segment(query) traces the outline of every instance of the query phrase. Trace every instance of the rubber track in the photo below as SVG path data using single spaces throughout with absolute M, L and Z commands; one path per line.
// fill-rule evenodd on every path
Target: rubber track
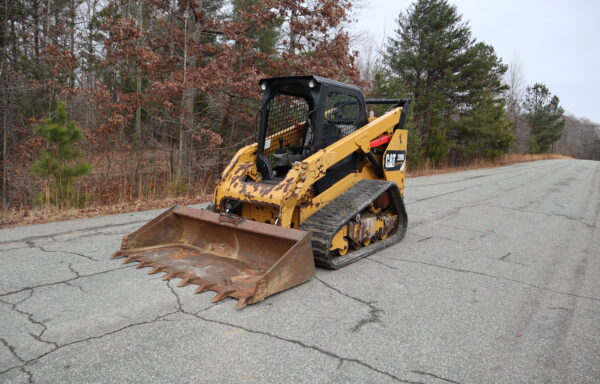
M 317 265 L 333 269 L 337 269 L 342 267 L 398 242 L 404 237 L 407 227 L 407 217 L 405 209 L 400 193 L 396 184 L 387 180 L 362 180 L 340 196 L 308 218 L 300 225 L 300 229 L 312 232 L 312 242 L 314 258 Z M 399 218 L 397 231 L 384 240 L 377 241 L 368 246 L 355 250 L 350 250 L 346 255 L 333 258 L 330 250 L 332 238 L 342 226 L 351 220 L 379 196 L 389 190 Z

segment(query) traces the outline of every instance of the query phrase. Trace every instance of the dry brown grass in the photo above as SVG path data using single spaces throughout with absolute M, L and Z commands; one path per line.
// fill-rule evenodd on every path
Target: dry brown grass
M 407 175 L 407 177 L 417 177 L 449 173 L 484 168 L 490 168 L 503 166 L 518 163 L 528 162 L 541 160 L 560 159 L 571 159 L 572 157 L 556 154 L 514 154 L 505 154 L 499 159 L 494 161 L 490 160 L 478 159 L 462 166 L 449 166 L 435 167 L 431 162 L 426 162 L 423 166 L 416 169 L 412 169 Z
M 203 189 L 201 192 L 192 197 L 147 199 L 140 199 L 129 201 L 125 198 L 120 202 L 80 209 L 60 209 L 52 206 L 16 209 L 6 209 L 0 210 L 0 228 L 5 228 L 66 220 L 99 216 L 155 209 L 166 208 L 176 204 L 182 204 L 186 205 L 202 203 L 210 200 L 210 192 Z M 456 167 L 445 166 L 447 167 L 436 168 L 429 164 L 410 172 L 406 177 L 416 177 L 483 168 L 497 167 L 517 163 L 552 159 L 571 158 L 567 156 L 552 154 L 533 155 L 523 154 L 507 154 L 496 161 L 478 160 L 464 166 Z
M 106 206 L 82 208 L 61 209 L 52 206 L 38 207 L 27 209 L 9 209 L 0 211 L 0 228 L 5 228 L 67 220 L 81 218 L 85 218 L 123 213 L 141 211 L 171 207 L 176 204 L 189 205 L 206 202 L 211 198 L 207 195 L 202 196 L 179 198 L 164 198 L 164 199 L 117 203 Z

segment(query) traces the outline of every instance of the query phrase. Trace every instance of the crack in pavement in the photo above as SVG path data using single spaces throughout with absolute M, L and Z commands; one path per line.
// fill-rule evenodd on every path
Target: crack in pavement
M 367 301 L 350 295 L 335 287 L 315 276 L 313 276 L 314 279 L 320 282 L 328 288 L 338 293 L 339 294 L 349 298 L 367 306 L 369 310 L 368 316 L 360 320 L 351 328 L 351 332 L 355 333 L 355 332 L 359 331 L 362 327 L 368 324 L 375 323 L 383 324 L 383 321 L 381 319 L 381 315 L 384 311 L 373 304 L 377 301 Z
M 332 352 L 327 351 L 323 352 L 317 348 L 321 347 L 314 347 L 310 345 L 305 345 L 300 341 L 282 338 L 282 337 L 264 332 L 255 330 L 249 330 L 237 325 L 224 322 L 220 322 L 217 320 L 207 319 L 197 314 L 201 313 L 221 304 L 223 302 L 216 303 L 199 311 L 194 314 L 186 312 L 182 307 L 182 303 L 178 295 L 174 290 L 172 286 L 168 284 L 169 287 L 176 297 L 179 310 L 172 313 L 173 314 L 180 312 L 184 314 L 196 317 L 201 320 L 209 322 L 214 322 L 242 329 L 250 332 L 262 334 L 282 340 L 301 345 L 306 348 L 310 348 L 325 354 L 331 353 L 331 358 L 337 358 L 340 366 L 346 361 L 351 361 L 349 360 L 344 360 L 336 355 Z M 540 289 L 548 290 L 552 292 L 574 296 L 579 297 L 583 297 L 562 292 L 553 291 L 553 290 L 537 286 L 531 284 L 516 280 L 490 275 L 484 273 L 448 267 L 427 263 L 408 260 L 396 259 L 389 259 L 394 260 L 407 262 L 420 263 L 434 267 L 452 270 L 460 272 L 476 274 L 519 283 L 531 286 Z M 343 295 L 347 296 L 364 304 L 370 306 L 369 303 L 348 295 L 334 287 L 328 286 L 328 284 L 321 280 L 317 279 L 323 284 Z M 436 375 L 428 372 L 420 371 L 409 371 L 411 372 L 429 376 L 450 382 L 457 383 L 457 382 Z M 396 269 L 401 269 L 373 259 L 368 259 L 368 260 L 379 263 L 389 268 Z M 69 269 L 79 277 L 76 278 L 83 277 L 92 276 L 96 274 L 80 276 L 78 272 L 72 268 L 69 262 Z M 167 313 L 164 317 L 155 319 L 154 321 L 169 321 L 165 317 L 171 315 Z M 140 325 L 146 323 L 140 323 L 138 324 L 132 324 L 129 326 L 122 328 L 121 330 L 129 328 L 131 326 Z M 75 279 L 65 280 L 64 284 L 70 285 L 70 281 L 77 280 Z M 103 273 L 124 268 L 116 268 L 112 270 L 100 272 Z M 29 298 L 33 293 L 35 287 L 31 289 Z M 600 300 L 598 299 L 582 296 L 586 298 L 594 300 Z M 20 368 L 25 372 L 27 372 L 24 366 Z M 461 207 L 453 213 L 458 213 L 462 207 Z M 103 337 L 113 333 L 107 333 L 101 337 Z M 28 288 L 22 290 L 13 292 L 14 293 L 20 292 Z M 5 294 L 0 296 L 1 297 L 10 294 Z M 500 259 L 507 257 L 507 254 Z M 59 251 L 49 251 L 52 252 L 61 252 Z M 96 234 L 89 236 L 98 236 Z M 46 286 L 49 284 L 44 284 L 42 286 Z M 57 284 L 62 282 L 52 283 Z M 423 239 L 418 241 L 424 241 Z M 508 261 L 507 259 L 502 261 Z M 118 330 L 114 332 L 121 331 Z
M 0 343 L 1 343 L 6 347 L 7 347 L 14 357 L 22 363 L 26 363 L 24 359 L 18 355 L 14 347 L 6 340 L 4 338 L 0 338 Z M 28 377 L 28 381 L 29 383 L 33 383 L 33 374 L 29 371 L 23 366 L 20 367 L 20 368 L 24 374 Z M 14 369 L 14 366 L 13 368 L 10 369 Z
M 492 205 L 489 205 L 498 208 L 514 211 L 521 213 L 530 213 L 542 215 L 552 217 L 557 217 L 564 218 L 569 220 L 574 221 L 587 227 L 588 228 L 593 229 L 597 228 L 595 224 L 590 224 L 584 220 L 590 220 L 583 217 L 579 217 L 563 214 L 551 212 L 545 212 L 541 211 L 522 208 L 507 207 L 501 205 L 496 204 Z
M 34 382 L 33 378 L 33 374 L 29 371 L 25 368 L 27 367 L 21 367 L 21 371 L 28 376 L 28 383 L 33 384 Z
M 9 251 L 22 249 L 29 248 L 29 247 L 27 244 L 23 246 L 19 246 L 12 248 L 5 248 L 1 249 L 2 252 L 6 252 Z
M 1 375 L 11 370 L 19 368 L 24 368 L 30 364 L 61 349 L 67 347 L 78 344 L 93 340 L 97 340 L 117 333 L 135 326 L 143 325 L 148 324 L 159 321 L 164 318 L 171 315 L 175 314 L 181 311 L 180 309 L 174 309 L 176 310 L 158 316 L 151 320 L 138 322 L 130 324 L 109 332 L 107 332 L 101 335 L 87 337 L 87 338 L 74 341 L 60 345 L 56 344 L 56 347 L 32 359 L 26 361 L 20 360 L 24 363 L 21 365 L 17 365 L 0 372 L 0 376 Z
M 460 241 L 452 238 L 434 235 L 435 236 L 429 236 L 419 240 L 416 241 L 418 242 L 422 242 L 427 240 L 434 239 L 444 240 L 452 242 L 463 245 L 463 242 Z M 482 237 L 488 234 L 486 232 L 486 234 L 482 236 Z
M 443 213 L 442 215 L 431 218 L 418 221 L 415 221 L 409 224 L 408 228 L 412 230 L 413 229 L 425 224 L 433 223 L 434 222 L 457 214 L 463 209 L 471 207 L 471 205 L 464 205 L 466 206 L 462 206 L 454 208 L 448 211 Z
M 527 264 L 510 260 L 505 259 L 512 254 L 509 251 L 508 253 L 504 255 L 499 258 L 487 257 L 488 258 L 493 260 L 497 260 L 509 263 L 525 266 L 530 266 Z
M 11 353 L 15 358 L 21 362 L 25 362 L 25 360 L 18 355 L 14 346 L 11 345 L 8 341 L 3 338 L 0 337 L 0 343 L 2 343 Z
M 361 360 L 353 358 L 344 357 L 315 345 L 310 345 L 298 340 L 286 338 L 272 333 L 253 329 L 243 326 L 223 321 L 207 318 L 199 315 L 183 311 L 181 312 L 195 317 L 206 322 L 218 324 L 240 329 L 250 333 L 263 335 L 300 346 L 303 348 L 312 350 L 337 360 L 340 362 L 348 362 L 355 363 L 370 370 L 384 375 L 402 383 L 419 384 L 425 384 L 422 382 L 412 381 L 403 379 L 391 373 L 379 369 Z
M 43 334 L 47 331 L 47 326 L 42 322 L 34 319 L 32 314 L 15 307 L 33 296 L 34 290 L 37 288 L 61 284 L 67 284 L 80 278 L 88 277 L 118 270 L 133 267 L 130 265 L 87 275 L 81 275 L 75 278 L 53 283 L 39 285 L 34 287 L 29 287 L 16 291 L 0 295 L 2 297 L 29 290 L 29 295 L 14 304 L 9 303 L 4 300 L 0 299 L 0 302 L 11 305 L 11 309 L 26 316 L 31 323 L 42 327 L 41 332 L 37 335 L 30 333 L 28 334 L 40 342 L 52 345 L 54 347 L 41 355 L 29 360 L 25 360 L 18 356 L 12 347 L 6 340 L 2 339 L 2 341 L 22 364 L 11 367 L 3 371 L 0 371 L 0 375 L 8 372 L 14 369 L 20 369 L 29 376 L 29 381 L 32 382 L 32 374 L 25 368 L 30 364 L 44 357 L 65 347 L 81 343 L 92 340 L 97 340 L 135 326 L 147 324 L 161 320 L 167 316 L 172 315 L 181 311 L 181 302 L 178 300 L 176 309 L 165 314 L 158 316 L 151 320 L 133 323 L 127 325 L 118 329 L 96 336 L 91 336 L 84 339 L 76 340 L 62 345 L 55 342 L 42 339 Z
M 409 223 L 409 229 L 413 229 L 422 225 L 435 222 L 459 213 L 463 209 L 486 205 L 496 206 L 500 208 L 507 208 L 502 206 L 494 204 L 487 204 L 486 202 L 496 198 L 499 195 L 518 188 L 522 186 L 522 183 L 516 183 L 508 188 L 502 189 L 499 193 L 473 202 L 469 204 L 461 203 L 462 204 L 466 204 L 451 209 L 439 216 Z M 405 204 L 408 205 L 418 202 L 432 199 L 437 197 L 441 197 L 465 190 L 466 189 L 481 185 L 486 183 L 479 183 L 457 190 L 421 199 L 408 202 Z M 547 177 L 544 175 L 531 180 L 537 180 Z M 566 163 L 563 168 L 569 165 Z M 527 174 L 529 172 L 524 172 L 523 175 Z
M 68 243 L 76 241 L 79 241 L 83 239 L 86 239 L 94 237 L 107 236 L 118 236 L 116 235 L 123 236 L 119 234 L 112 235 L 114 234 L 109 234 L 99 231 L 95 231 L 91 233 L 86 235 L 75 237 L 64 239 L 56 239 L 54 240 L 55 242 Z M 126 232 L 126 233 L 130 233 L 134 230 Z
M 29 335 L 39 342 L 51 345 L 56 348 L 58 345 L 57 343 L 52 341 L 46 340 L 42 338 L 44 334 L 47 330 L 47 326 L 44 322 L 34 319 L 34 314 L 25 311 L 16 307 L 32 297 L 34 292 L 35 291 L 31 290 L 29 296 L 28 296 L 16 303 L 11 305 L 11 310 L 23 315 L 27 318 L 29 322 L 38 326 L 42 327 L 41 331 L 37 335 L 30 332 L 28 332 Z M 0 301 L 6 304 L 11 304 L 1 299 Z
M 183 308 L 179 295 L 171 285 L 169 280 L 167 284 L 176 299 L 177 303 L 179 307 L 178 312 L 191 316 L 209 323 L 213 323 L 227 326 L 243 330 L 250 333 L 263 335 L 300 346 L 320 353 L 332 358 L 336 359 L 340 362 L 350 362 L 355 363 L 369 369 L 370 370 L 382 374 L 399 382 L 413 384 L 424 384 L 426 383 L 406 380 L 387 372 L 374 367 L 367 363 L 357 359 L 340 356 L 332 352 L 317 346 L 307 344 L 298 340 L 285 338 L 281 336 L 274 334 L 219 320 L 207 318 L 199 315 L 199 313 L 215 306 L 213 305 L 195 313 L 189 312 Z M 220 304 L 224 302 L 224 300 L 217 303 L 215 304 Z M 355 298 L 357 300 L 367 304 L 365 302 Z M 321 281 L 323 284 L 328 285 L 327 284 Z
M 84 288 L 80 286 L 71 282 L 64 282 L 65 285 L 75 288 L 79 289 L 82 292 L 86 294 L 88 293 Z M 69 262 L 68 265 L 67 265 L 70 271 L 79 278 L 84 277 L 75 269 L 73 267 L 71 262 Z
M 76 276 L 79 278 L 82 277 L 80 273 L 72 267 L 72 263 L 69 262 L 68 265 L 69 270 Z
M 77 277 L 72 278 L 54 282 L 42 284 L 34 286 L 27 287 L 14 291 L 4 293 L 0 294 L 0 298 L 22 292 L 39 288 L 51 286 L 61 284 L 65 284 L 79 279 L 98 275 L 114 271 L 132 267 L 135 265 L 127 265 L 122 267 L 106 270 L 94 273 L 85 275 L 80 275 Z
M 452 383 L 456 384 L 460 384 L 459 382 L 449 379 L 443 377 L 429 372 L 422 371 L 416 370 L 412 370 L 411 372 L 419 374 L 433 377 L 437 379 Z
M 90 231 L 98 232 L 103 229 L 116 227 L 130 225 L 140 224 L 148 222 L 151 219 L 146 219 L 144 220 L 139 220 L 128 222 L 121 224 L 107 224 L 99 226 L 92 227 L 60 232 L 52 233 L 45 235 L 39 235 L 31 236 L 23 238 L 4 241 L 0 241 L 0 245 L 17 242 L 24 242 L 26 243 L 32 241 L 50 238 L 54 241 L 59 241 L 54 237 L 85 232 Z
M 85 258 L 91 261 L 97 262 L 99 260 L 97 260 L 90 256 L 83 254 L 75 252 L 70 251 L 54 250 L 47 250 L 41 246 L 37 245 L 35 245 L 32 241 L 29 241 L 25 242 L 28 246 L 30 248 L 38 249 L 45 253 L 59 253 L 75 255 L 81 257 Z
M 408 205 L 415 203 L 432 199 L 439 197 L 441 197 L 459 192 L 482 185 L 489 183 L 486 181 L 482 183 L 470 185 L 463 188 L 428 197 L 410 201 L 405 204 Z M 503 193 L 507 191 L 515 189 L 521 186 L 521 183 L 516 183 L 514 187 L 510 187 L 502 191 Z M 495 195 L 490 197 L 482 199 L 478 201 L 479 205 L 482 202 L 489 200 L 496 197 Z M 530 170 L 528 170 L 516 176 L 516 177 L 528 174 Z M 544 174 L 538 178 L 544 178 L 545 176 Z M 565 164 L 564 168 L 570 164 Z
M 17 357 L 22 364 L 12 367 L 0 372 L 0 375 L 8 372 L 14 369 L 21 369 L 29 378 L 31 383 L 33 379 L 32 374 L 26 369 L 28 365 L 63 348 L 90 341 L 101 339 L 107 336 L 115 334 L 130 328 L 155 322 L 177 313 L 182 313 L 196 318 L 209 323 L 213 323 L 232 327 L 240 329 L 250 333 L 263 335 L 300 346 L 305 349 L 309 349 L 338 360 L 341 364 L 345 362 L 354 363 L 364 367 L 374 372 L 379 373 L 402 383 L 423 384 L 422 382 L 414 381 L 403 379 L 393 374 L 377 368 L 361 360 L 342 356 L 318 346 L 310 345 L 298 340 L 286 338 L 278 335 L 218 320 L 207 318 L 200 315 L 200 313 L 223 303 L 227 301 L 227 299 L 209 306 L 195 313 L 190 312 L 184 309 L 179 295 L 169 282 L 167 285 L 173 294 L 176 300 L 176 308 L 173 310 L 149 320 L 132 323 L 112 331 L 101 334 L 103 335 L 92 336 L 60 345 L 58 343 L 41 340 L 45 342 L 53 344 L 54 348 L 32 359 L 27 360 Z M 366 305 L 372 310 L 379 310 L 371 303 L 366 301 L 349 295 L 330 285 L 319 279 L 320 282 L 343 295 L 353 299 Z M 27 315 L 32 323 L 41 325 L 43 329 L 40 335 L 48 328 L 42 323 L 28 316 L 32 315 L 16 308 L 17 311 Z M 14 304 L 15 306 L 30 298 L 33 294 L 33 289 L 38 287 L 30 287 L 14 293 L 30 289 L 30 295 Z M 122 267 L 115 269 L 101 272 L 96 274 L 104 273 L 128 267 Z M 90 275 L 81 275 L 84 277 L 92 276 L 97 274 Z M 2 344 L 9 345 L 5 340 Z M 52 284 L 65 283 L 64 282 L 58 282 Z M 72 281 L 77 279 L 71 279 L 67 281 Z M 37 286 L 48 286 L 49 284 Z
M 386 260 L 390 260 L 416 264 L 420 264 L 442 269 L 450 270 L 463 273 L 479 275 L 488 277 L 500 280 L 512 282 L 526 286 L 559 294 L 583 299 L 587 299 L 593 301 L 600 302 L 600 298 L 574 294 L 569 292 L 559 291 L 549 288 L 518 280 L 480 272 L 469 270 L 438 265 L 436 264 L 425 262 L 412 260 L 391 258 L 385 258 Z M 365 259 L 382 265 L 388 268 L 396 270 L 400 270 L 401 268 L 396 267 L 372 258 L 366 257 Z
M 167 280 L 167 285 L 175 297 L 177 301 L 177 305 L 181 312 L 182 313 L 191 314 L 184 310 L 179 295 L 175 290 L 175 287 L 171 286 L 171 281 L 173 280 Z M 226 297 L 221 300 L 217 302 L 213 303 L 207 307 L 200 310 L 195 313 L 196 314 L 206 311 L 216 306 L 218 306 L 224 303 L 235 299 L 230 297 Z
M 76 285 L 69 282 L 65 282 L 64 284 L 70 287 L 75 288 L 76 288 L 82 292 L 87 294 L 88 292 L 84 290 L 81 286 Z
M 478 183 L 480 184 L 476 184 L 462 188 L 460 189 L 447 192 L 441 194 L 428 197 L 411 201 L 406 203 L 405 205 L 409 205 L 420 202 L 452 194 L 456 193 L 472 188 L 479 186 L 486 183 Z

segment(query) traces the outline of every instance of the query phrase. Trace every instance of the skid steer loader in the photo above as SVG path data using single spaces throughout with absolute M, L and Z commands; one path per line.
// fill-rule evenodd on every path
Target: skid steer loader
M 407 228 L 407 217 L 403 201 L 403 195 L 408 131 L 404 129 L 410 99 L 366 99 L 358 87 L 315 76 L 294 76 L 264 79 L 258 83 L 263 93 L 257 142 L 239 150 L 217 181 L 212 203 L 205 210 L 176 205 L 123 239 L 121 249 L 113 257 L 125 256 L 125 263 L 138 261 L 137 267 L 154 267 L 149 273 L 166 272 L 163 279 L 180 278 L 179 286 L 196 283 L 198 292 L 209 290 L 217 292 L 213 302 L 229 297 L 238 299 L 237 309 L 260 301 L 271 295 L 310 280 L 316 265 L 336 269 L 398 242 L 403 238 Z M 367 106 L 375 104 L 389 105 L 388 111 L 378 117 L 367 115 Z

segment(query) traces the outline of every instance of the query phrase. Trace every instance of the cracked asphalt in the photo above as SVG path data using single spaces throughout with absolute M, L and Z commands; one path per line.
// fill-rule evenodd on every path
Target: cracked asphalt
M 236 312 L 234 299 L 211 304 L 214 292 L 194 294 L 195 285 L 177 288 L 178 279 L 162 282 L 162 274 L 151 275 L 108 257 L 120 247 L 121 238 L 158 214 L 159 210 L 0 230 L 0 383 L 107 383 L 138 382 L 181 383 L 368 383 L 600 383 L 600 162 L 576 160 L 547 160 L 496 168 L 409 179 L 405 192 L 410 226 L 403 242 L 335 272 L 319 269 L 312 281 Z

